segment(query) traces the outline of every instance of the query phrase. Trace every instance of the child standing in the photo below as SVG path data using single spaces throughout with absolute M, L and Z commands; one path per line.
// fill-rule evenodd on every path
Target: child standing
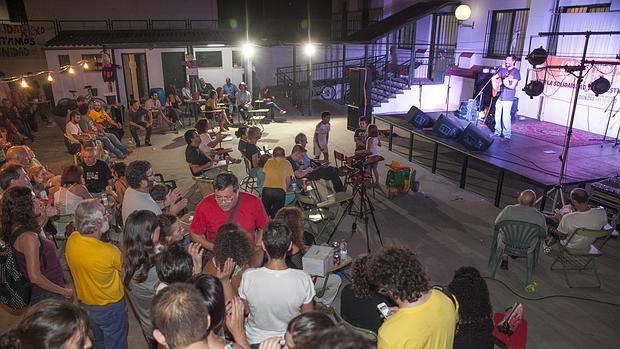
M 379 148 L 381 144 L 379 136 L 378 127 L 374 124 L 372 124 L 367 127 L 368 137 L 366 144 L 366 150 L 372 154 L 368 158 L 379 156 Z M 370 165 L 368 165 L 368 169 L 372 170 L 373 176 L 374 176 L 375 184 L 379 185 L 378 161 Z
M 358 124 L 359 124 L 359 128 L 355 130 L 354 137 L 355 147 L 355 151 L 365 150 L 366 148 L 366 143 L 368 135 L 367 132 L 367 120 L 365 116 L 361 116 L 359 119 Z
M 325 162 L 329 162 L 328 146 L 329 134 L 331 126 L 330 123 L 330 119 L 331 113 L 325 110 L 321 115 L 321 122 L 318 123 L 315 129 L 314 140 L 313 139 L 314 146 L 314 150 L 315 160 L 319 159 L 322 152 Z

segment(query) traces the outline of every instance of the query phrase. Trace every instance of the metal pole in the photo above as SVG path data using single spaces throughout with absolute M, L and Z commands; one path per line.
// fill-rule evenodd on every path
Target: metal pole
M 344 104 L 345 102 L 346 104 L 345 98 L 346 100 L 345 74 L 347 73 L 346 70 L 346 46 L 347 45 L 343 44 L 342 49 L 342 62 L 341 75 L 340 73 L 341 79 L 341 98 Z
M 312 54 L 308 54 L 308 78 L 307 76 L 308 84 L 308 106 L 307 115 L 312 115 L 312 98 L 313 94 L 312 81 Z M 307 0 L 307 5 L 308 27 L 308 44 L 311 44 L 311 19 L 310 4 L 310 0 Z

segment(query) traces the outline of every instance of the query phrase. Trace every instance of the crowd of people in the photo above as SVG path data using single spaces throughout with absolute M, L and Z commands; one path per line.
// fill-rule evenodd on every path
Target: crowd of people
M 232 149 L 219 148 L 228 122 L 226 110 L 220 119 L 220 133 L 210 135 L 210 120 L 202 119 L 185 132 L 185 157 L 192 176 L 213 179 L 213 193 L 202 198 L 191 215 L 187 213 L 188 194 L 173 184 L 158 181 L 152 164 L 143 160 L 109 163 L 104 155 L 104 148 L 122 161 L 132 151 L 122 144 L 123 127 L 96 102 L 89 111 L 85 100 L 78 97 L 78 108 L 67 113 L 66 134 L 69 144 L 76 144 L 77 164 L 69 165 L 57 176 L 39 162 L 30 148 L 22 144 L 9 147 L 0 172 L 0 238 L 11 247 L 19 272 L 30 283 L 26 315 L 15 328 L 0 337 L 0 348 L 128 348 L 129 312 L 133 312 L 149 348 L 381 348 L 493 348 L 493 313 L 488 288 L 479 271 L 471 266 L 457 269 L 448 287 L 434 287 L 416 253 L 407 247 L 388 247 L 354 258 L 349 273 L 351 283 L 341 288 L 342 280 L 336 273 L 321 277 L 303 271 L 303 256 L 315 242 L 312 234 L 304 231 L 304 212 L 292 204 L 304 181 L 326 180 L 331 192 L 345 191 L 339 168 L 329 165 L 330 113 L 324 111 L 313 135 L 314 158 L 307 155 L 308 136 L 299 132 L 289 153 L 282 146 L 269 150 L 258 145 L 263 132 L 256 126 L 238 128 L 239 150 L 251 176 L 258 178 L 258 196 L 241 190 L 238 177 L 219 164 L 241 163 L 231 155 Z M 504 208 L 495 223 L 507 220 L 527 221 L 548 230 L 547 246 L 563 241 L 579 227 L 600 229 L 607 221 L 603 210 L 588 207 L 588 195 L 582 188 L 571 191 L 572 213 L 567 207 L 546 218 L 533 207 L 536 197 L 531 189 L 521 193 L 518 204 Z M 186 98 L 185 86 L 179 99 L 172 92 L 162 108 L 155 92 L 144 106 L 131 100 L 129 112 L 130 131 L 137 147 L 141 144 L 139 132 L 145 132 L 144 145 L 150 145 L 152 123 L 158 118 L 176 123 L 180 118 L 165 111 Z M 378 157 L 380 143 L 377 127 L 362 117 L 354 136 L 356 151 Z M 209 95 L 209 99 L 224 97 L 247 111 L 247 91 L 242 83 L 238 88 L 229 81 Z M 341 317 L 351 325 L 377 332 L 376 344 L 344 325 L 336 325 L 328 310 L 340 293 Z M 379 180 L 376 163 L 367 168 L 376 184 Z M 59 257 L 56 246 L 56 237 L 67 238 Z M 586 247 L 593 241 L 572 239 L 570 243 Z M 385 302 L 387 313 L 377 312 L 377 305 Z M 66 282 L 64 264 L 69 272 L 72 282 Z

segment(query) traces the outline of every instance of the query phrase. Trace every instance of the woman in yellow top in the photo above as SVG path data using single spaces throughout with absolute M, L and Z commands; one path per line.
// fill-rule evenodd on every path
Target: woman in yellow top
M 285 157 L 285 150 L 281 147 L 275 147 L 273 150 L 273 158 L 268 160 L 265 164 L 263 170 L 265 174 L 265 178 L 264 187 L 262 193 L 262 201 L 268 215 L 273 218 L 276 212 L 285 205 L 286 192 L 291 183 L 294 173 L 291 164 Z
M 433 288 L 429 285 L 429 280 L 421 264 L 413 251 L 402 247 L 390 247 L 382 249 L 376 253 L 371 255 L 367 262 L 368 280 L 381 294 L 392 299 L 399 306 L 390 309 L 391 313 L 379 329 L 378 338 L 378 349 L 452 349 L 458 317 L 458 303 L 453 296 L 452 299 L 441 291 Z

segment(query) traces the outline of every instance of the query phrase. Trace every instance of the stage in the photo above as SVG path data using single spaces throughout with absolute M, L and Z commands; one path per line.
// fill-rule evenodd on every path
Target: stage
M 388 150 L 393 151 L 395 128 L 404 131 L 408 134 L 407 143 L 401 141 L 399 145 L 403 146 L 407 149 L 408 161 L 415 161 L 416 138 L 432 144 L 431 172 L 435 174 L 437 170 L 437 163 L 442 155 L 441 148 L 445 147 L 460 155 L 460 165 L 459 186 L 465 190 L 467 183 L 467 172 L 474 162 L 478 161 L 497 169 L 497 180 L 494 195 L 494 204 L 499 207 L 504 185 L 504 178 L 508 174 L 520 177 L 524 180 L 542 189 L 543 194 L 540 209 L 544 209 L 547 192 L 556 185 L 561 165 L 559 157 L 562 152 L 563 146 L 541 139 L 514 133 L 510 142 L 501 142 L 499 138 L 495 138 L 493 144 L 485 151 L 469 151 L 455 139 L 448 139 L 440 138 L 430 130 L 417 129 L 409 121 L 405 114 L 373 115 L 376 120 L 389 125 L 388 144 Z M 564 185 L 569 186 L 581 186 L 620 174 L 620 148 L 599 142 L 596 144 L 573 146 L 569 149 Z M 479 123 L 479 127 L 490 133 L 486 127 Z M 536 120 L 528 119 L 529 123 L 541 123 Z

